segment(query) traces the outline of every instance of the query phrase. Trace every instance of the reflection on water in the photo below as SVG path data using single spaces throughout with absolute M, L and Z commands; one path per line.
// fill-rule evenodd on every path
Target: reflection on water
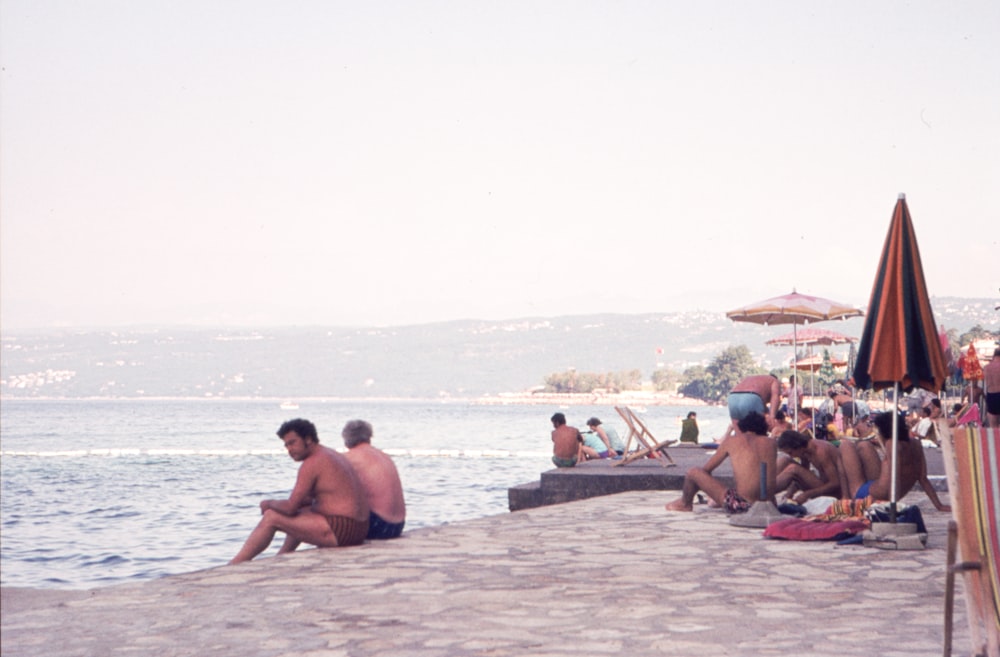
M 146 579 L 222 565 L 233 556 L 258 520 L 260 499 L 287 497 L 298 467 L 282 450 L 274 431 L 289 415 L 272 402 L 188 401 L 5 401 L 2 405 L 0 527 L 3 586 L 82 588 Z M 538 479 L 540 472 L 550 469 L 549 417 L 556 409 L 520 406 L 500 407 L 410 402 L 322 403 L 304 401 L 295 414 L 317 422 L 322 443 L 340 448 L 339 430 L 347 420 L 360 416 L 374 423 L 375 445 L 392 452 L 403 480 L 408 507 L 407 530 L 507 512 L 507 488 Z M 679 418 L 688 409 L 654 407 L 643 417 L 652 431 L 665 435 L 679 430 Z M 614 411 L 603 406 L 562 409 L 577 426 L 594 414 L 616 427 Z M 703 432 L 720 431 L 725 422 L 721 409 L 698 409 Z M 466 455 L 438 456 L 443 451 Z

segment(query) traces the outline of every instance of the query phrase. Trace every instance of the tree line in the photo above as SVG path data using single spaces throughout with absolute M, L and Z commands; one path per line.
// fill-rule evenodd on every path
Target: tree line
M 679 372 L 667 369 L 657 369 L 652 375 L 651 380 L 655 390 L 680 393 L 687 397 L 713 402 L 722 401 L 733 387 L 746 376 L 771 373 L 780 378 L 790 376 L 792 369 L 785 367 L 769 371 L 757 365 L 747 345 L 724 348 L 708 365 L 696 365 Z M 544 380 L 546 393 L 590 393 L 601 392 L 614 393 L 642 390 L 642 373 L 637 369 L 627 371 L 599 373 L 571 371 L 549 374 Z M 944 356 L 954 363 L 959 355 L 959 346 L 978 340 L 987 339 L 1000 340 L 1000 333 L 993 333 L 977 325 L 960 335 L 956 329 L 945 331 L 950 347 Z M 832 365 L 828 349 L 823 349 L 823 364 L 814 375 L 820 390 L 825 390 L 840 377 Z M 953 367 L 950 378 L 962 375 Z M 800 373 L 799 381 L 808 376 Z

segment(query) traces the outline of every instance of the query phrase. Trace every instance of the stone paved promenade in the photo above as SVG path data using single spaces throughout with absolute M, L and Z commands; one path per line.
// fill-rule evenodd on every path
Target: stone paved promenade
M 662 508 L 677 492 L 635 491 L 409 532 L 403 539 L 341 550 L 308 550 L 293 555 L 86 592 L 3 590 L 1 647 L 4 656 L 229 655 L 244 657 L 512 655 L 551 656 L 611 655 L 905 657 L 942 654 L 946 514 L 935 512 L 922 493 L 913 493 L 903 501 L 920 504 L 931 533 L 928 550 L 896 552 L 822 542 L 787 542 L 762 539 L 759 530 L 730 527 L 723 513 L 699 505 L 694 513 L 667 513 Z M 956 654 L 968 653 L 968 633 L 960 587 L 956 607 Z

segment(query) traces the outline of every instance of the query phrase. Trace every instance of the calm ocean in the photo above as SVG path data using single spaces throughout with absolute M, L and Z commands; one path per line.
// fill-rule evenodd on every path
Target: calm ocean
M 260 499 L 287 497 L 298 466 L 287 456 L 274 432 L 282 421 L 298 416 L 316 422 L 322 443 L 341 449 L 340 429 L 348 419 L 364 418 L 375 426 L 373 444 L 393 454 L 403 481 L 408 509 L 407 530 L 507 512 L 507 489 L 534 480 L 551 467 L 550 415 L 562 409 L 571 424 L 584 428 L 586 419 L 595 414 L 625 437 L 625 426 L 609 406 L 491 406 L 456 402 L 398 401 L 301 401 L 299 410 L 282 410 L 275 401 L 198 400 L 4 400 L 0 408 L 0 524 L 0 582 L 4 586 L 81 589 L 152 578 L 223 565 L 234 555 L 258 519 Z M 640 416 L 657 438 L 676 437 L 685 408 L 652 406 Z M 702 440 L 723 433 L 726 409 L 699 407 Z M 272 555 L 280 544 L 280 536 L 263 556 Z

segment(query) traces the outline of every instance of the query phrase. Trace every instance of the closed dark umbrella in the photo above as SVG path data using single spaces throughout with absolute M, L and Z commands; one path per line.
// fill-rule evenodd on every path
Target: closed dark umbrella
M 947 372 L 925 281 L 917 242 L 905 196 L 901 193 L 895 207 L 876 274 L 853 373 L 856 384 L 861 388 L 883 389 L 894 388 L 893 404 L 897 403 L 900 390 L 908 391 L 918 387 L 937 393 L 945 383 Z M 896 502 L 896 450 L 892 449 L 892 467 L 891 517 L 895 520 Z M 898 434 L 898 412 L 893 411 L 893 442 Z

